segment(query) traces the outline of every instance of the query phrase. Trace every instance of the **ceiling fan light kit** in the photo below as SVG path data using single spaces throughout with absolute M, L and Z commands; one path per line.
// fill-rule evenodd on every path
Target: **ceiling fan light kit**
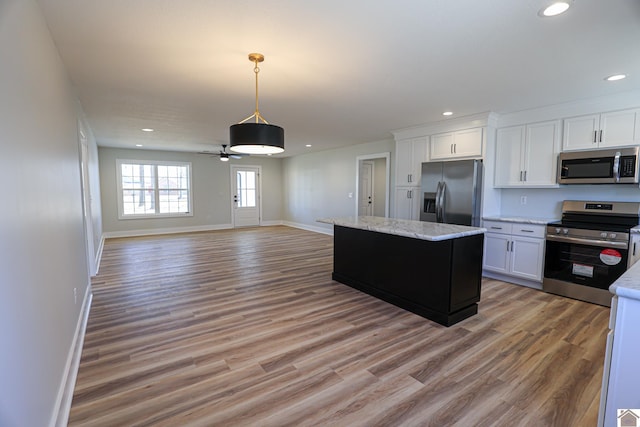
M 258 74 L 260 70 L 257 64 L 264 61 L 264 55 L 257 53 L 252 53 L 247 57 L 255 64 L 254 71 L 256 80 L 255 84 L 256 90 L 255 112 L 250 116 L 238 123 L 230 126 L 230 150 L 237 153 L 256 154 L 275 154 L 284 152 L 284 130 L 282 127 L 270 124 L 263 118 L 259 111 L 258 104 Z M 247 122 L 253 118 L 256 122 Z

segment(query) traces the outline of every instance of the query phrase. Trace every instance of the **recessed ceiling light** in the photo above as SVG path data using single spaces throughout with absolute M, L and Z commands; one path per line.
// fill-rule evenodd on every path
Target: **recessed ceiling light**
M 538 13 L 539 16 L 544 17 L 549 17 L 556 16 L 563 13 L 569 9 L 570 5 L 569 1 L 556 1 L 548 6 L 541 9 Z
M 141 144 L 135 144 L 136 147 L 143 147 L 143 145 Z
M 308 148 L 313 146 L 311 144 L 308 144 L 304 145 Z
M 141 130 L 145 132 L 152 132 L 155 130 L 151 128 L 142 128 Z
M 453 115 L 453 112 L 449 111 L 446 111 L 441 114 L 444 116 L 449 116 Z
M 605 78 L 606 81 L 614 81 L 621 80 L 627 77 L 627 75 L 625 74 L 614 74 L 616 75 L 612 75 Z

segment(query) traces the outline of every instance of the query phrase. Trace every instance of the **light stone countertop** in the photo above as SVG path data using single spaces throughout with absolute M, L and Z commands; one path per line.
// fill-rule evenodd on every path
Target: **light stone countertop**
M 496 221 L 516 223 L 532 224 L 541 225 L 546 225 L 550 222 L 557 221 L 559 220 L 556 218 L 538 218 L 520 217 L 498 216 L 491 216 L 487 217 L 483 217 L 483 220 L 492 221 Z
M 613 283 L 609 288 L 610 292 L 621 297 L 624 297 L 632 299 L 640 300 L 640 262 L 637 262 Z
M 388 234 L 424 240 L 438 241 L 458 238 L 473 235 L 486 233 L 486 228 L 447 224 L 397 219 L 380 217 L 364 216 L 357 217 L 327 218 L 316 219 L 318 222 Z
M 640 233 L 640 225 L 632 228 L 631 227 L 630 233 L 634 234 L 636 233 Z

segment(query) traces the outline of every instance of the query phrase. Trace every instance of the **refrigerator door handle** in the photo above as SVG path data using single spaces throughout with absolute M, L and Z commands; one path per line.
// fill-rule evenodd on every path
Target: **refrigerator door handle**
M 436 191 L 435 202 L 435 208 L 436 222 L 441 222 L 440 215 L 440 200 L 441 188 L 442 182 L 439 181 L 437 185 Z
M 446 186 L 446 181 L 441 182 L 440 204 L 440 221 L 438 222 L 444 223 L 445 221 L 445 217 L 444 219 L 445 214 L 446 190 L 447 184 Z

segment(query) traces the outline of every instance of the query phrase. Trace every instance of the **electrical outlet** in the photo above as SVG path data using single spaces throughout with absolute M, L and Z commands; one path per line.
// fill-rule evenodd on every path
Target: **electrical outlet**
M 520 203 L 521 201 L 521 205 L 526 205 L 527 203 L 527 196 L 521 196 Z
M 73 289 L 74 303 L 75 304 L 77 304 L 77 288 L 74 287 Z

